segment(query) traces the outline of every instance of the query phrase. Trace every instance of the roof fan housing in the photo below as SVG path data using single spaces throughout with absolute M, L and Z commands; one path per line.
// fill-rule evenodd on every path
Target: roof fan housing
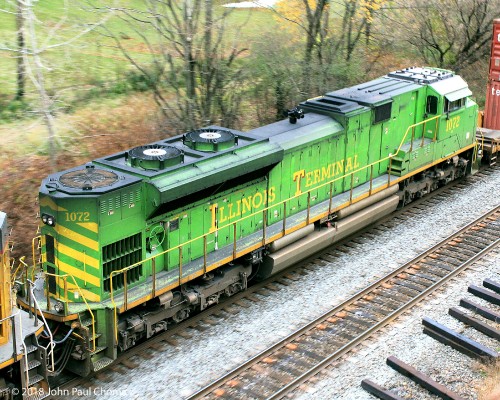
M 238 136 L 227 130 L 210 128 L 204 128 L 192 131 L 184 135 L 183 139 L 183 143 L 191 149 L 204 152 L 216 152 L 228 149 L 238 144 Z
M 146 145 L 133 148 L 126 153 L 126 157 L 131 166 L 142 168 L 146 170 L 161 170 L 178 164 L 183 161 L 183 152 L 176 147 L 163 145 Z
M 114 184 L 119 178 L 117 174 L 112 171 L 94 168 L 93 166 L 88 166 L 85 168 L 76 170 L 62 174 L 59 178 L 59 183 L 66 187 L 85 190 L 91 190 L 97 188 L 102 188 Z

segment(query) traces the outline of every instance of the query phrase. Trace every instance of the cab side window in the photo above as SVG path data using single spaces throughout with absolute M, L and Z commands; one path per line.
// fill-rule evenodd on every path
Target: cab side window
M 445 106 L 444 110 L 446 114 L 447 113 L 455 111 L 465 106 L 465 98 L 463 98 L 453 101 L 449 101 L 449 100 L 445 98 Z

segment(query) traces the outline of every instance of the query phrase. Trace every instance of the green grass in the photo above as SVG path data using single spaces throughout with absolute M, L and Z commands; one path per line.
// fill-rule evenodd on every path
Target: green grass
M 67 45 L 51 49 L 42 54 L 45 70 L 45 78 L 51 93 L 56 94 L 67 101 L 73 97 L 76 90 L 89 89 L 84 86 L 94 86 L 123 79 L 127 72 L 133 69 L 120 51 L 116 49 L 114 41 L 95 31 L 87 34 Z M 36 3 L 35 10 L 38 21 L 36 30 L 39 47 L 46 43 L 52 46 L 72 39 L 88 24 L 98 22 L 104 13 L 90 12 L 82 8 L 86 3 L 70 2 L 67 10 L 62 7 L 64 3 L 59 0 L 46 0 Z M 238 28 L 242 26 L 241 34 L 235 41 L 241 47 L 251 47 L 252 43 L 260 44 L 262 32 L 267 31 L 276 23 L 271 12 L 266 10 L 250 10 L 236 9 L 228 16 L 227 31 L 228 46 L 232 46 Z M 147 64 L 150 58 L 139 34 L 131 30 L 126 23 L 116 17 L 110 17 L 105 26 L 112 32 L 127 39 L 122 41 L 133 57 Z M 16 86 L 16 54 L 6 51 L 0 51 L 0 107 L 5 107 L 15 94 Z M 15 15 L 0 12 L 0 42 L 12 48 L 16 48 Z M 141 0 L 118 0 L 129 8 L 138 8 L 144 5 Z M 142 32 L 153 44 L 157 43 L 156 32 L 145 30 Z M 28 81 L 27 90 L 27 100 L 36 95 L 34 86 Z M 109 0 L 96 3 L 101 6 L 113 3 Z M 47 43 L 47 37 L 52 34 L 54 35 Z M 221 12 L 225 10 L 221 6 L 217 11 Z

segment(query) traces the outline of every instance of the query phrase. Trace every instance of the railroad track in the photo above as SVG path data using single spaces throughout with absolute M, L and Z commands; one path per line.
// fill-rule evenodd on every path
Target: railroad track
M 433 292 L 478 259 L 482 257 L 500 244 L 500 207 L 497 207 L 407 263 L 295 332 L 249 360 L 191 396 L 190 400 L 203 398 L 232 399 L 279 399 L 290 393 L 334 361 L 344 355 L 378 330 L 389 323 Z
M 482 287 L 470 284 L 467 291 L 470 295 L 477 296 L 472 300 L 464 298 L 460 300 L 460 308 L 455 307 L 449 307 L 448 314 L 472 330 L 480 334 L 482 338 L 489 337 L 500 342 L 500 331 L 494 326 L 484 321 L 500 322 L 500 314 L 493 309 L 494 304 L 500 305 L 500 283 L 489 278 L 485 278 Z M 489 347 L 478 341 L 474 340 L 471 336 L 450 328 L 444 324 L 425 316 L 422 320 L 423 333 L 463 354 L 487 365 L 493 363 L 500 358 L 499 354 L 494 347 Z M 428 391 L 441 398 L 456 400 L 465 400 L 461 395 L 451 389 L 443 379 L 435 380 L 417 366 L 408 364 L 399 359 L 394 354 L 386 358 L 386 364 L 394 370 L 413 381 L 417 387 L 412 393 L 412 398 L 425 397 Z M 360 386 L 375 397 L 386 400 L 402 400 L 401 385 L 395 382 L 386 384 L 391 390 L 381 386 L 369 379 L 363 379 Z M 480 298 L 485 302 L 486 307 L 475 302 L 476 298 Z M 439 350 L 433 349 L 433 357 L 437 356 Z M 471 310 L 474 314 L 463 312 L 464 309 Z M 500 254 L 498 248 L 494 253 Z M 450 384 L 454 386 L 455 380 Z M 481 319 L 476 317 L 481 315 Z M 397 377 L 395 381 L 401 378 Z
M 228 298 L 181 323 L 137 346 L 120 355 L 118 359 L 110 366 L 109 371 L 118 371 L 122 373 L 128 369 L 134 369 L 140 366 L 141 360 L 153 358 L 156 353 L 160 352 L 168 346 L 176 346 L 180 340 L 188 340 L 197 333 L 209 329 L 213 325 L 223 323 L 226 319 L 257 302 L 265 301 L 276 291 L 301 279 L 310 272 L 322 267 L 325 263 L 334 261 L 339 253 L 351 253 L 357 251 L 357 247 L 370 240 L 381 232 L 389 230 L 403 221 L 423 215 L 434 206 L 444 202 L 450 197 L 461 191 L 465 192 L 470 185 L 494 172 L 495 168 L 486 168 L 473 175 L 461 180 L 455 181 L 446 186 L 435 191 L 388 216 L 378 221 L 373 225 L 362 230 L 355 235 L 340 242 L 319 254 L 314 256 L 287 270 L 249 288 L 245 291 Z M 99 385 L 94 380 L 109 381 L 107 369 L 85 378 L 67 376 L 57 380 L 52 386 L 62 391 L 79 387 L 83 389 Z M 56 395 L 53 399 L 64 398 Z

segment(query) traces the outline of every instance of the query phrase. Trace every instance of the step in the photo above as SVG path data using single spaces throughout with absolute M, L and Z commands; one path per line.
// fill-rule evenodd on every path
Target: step
M 38 348 L 38 347 L 32 344 L 28 344 L 26 347 L 26 353 L 29 354 L 37 350 Z
M 91 326 L 92 324 L 92 318 L 87 318 L 89 319 L 85 319 L 80 322 L 81 325 L 85 327 Z
M 41 365 L 42 364 L 41 361 L 34 359 L 35 360 L 30 360 L 28 363 L 28 370 L 31 370 Z
M 47 398 L 50 394 L 50 392 L 43 390 L 40 388 L 32 388 L 36 390 L 34 394 L 24 396 L 23 399 L 26 400 L 41 400 Z M 28 391 L 29 393 L 29 388 Z
M 29 379 L 28 386 L 32 386 L 37 383 L 45 379 L 44 378 L 42 375 L 36 374 L 32 376 L 31 375 Z
M 101 347 L 97 346 L 94 351 L 90 353 L 91 356 L 95 355 L 103 351 L 107 348 L 107 346 L 103 346 Z
M 94 362 L 92 362 L 94 372 L 96 372 L 106 367 L 112 363 L 113 363 L 114 360 L 107 357 L 103 357 L 98 360 Z

